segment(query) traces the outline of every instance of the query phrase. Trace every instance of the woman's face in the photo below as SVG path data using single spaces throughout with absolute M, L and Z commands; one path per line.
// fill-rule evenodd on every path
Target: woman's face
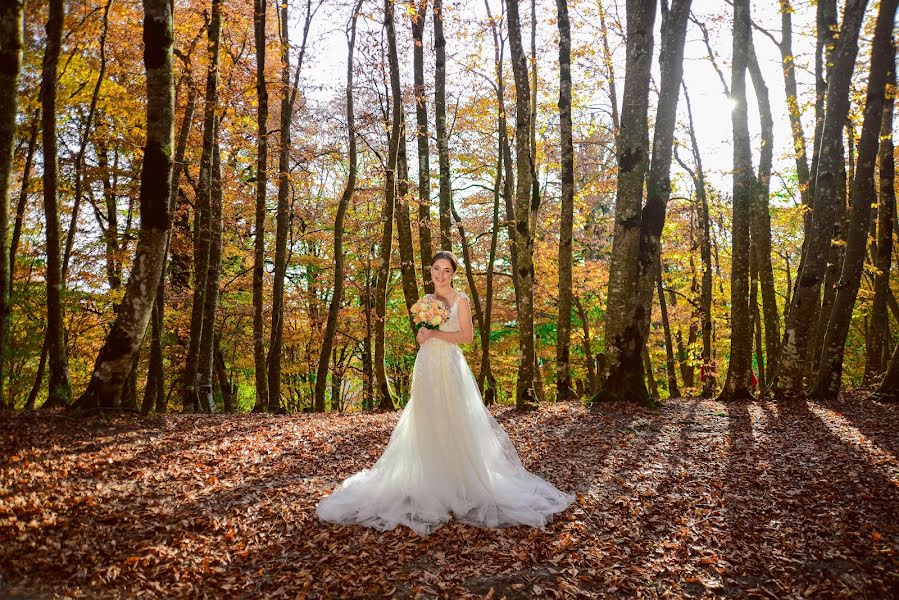
M 451 284 L 454 272 L 451 264 L 448 259 L 439 258 L 431 266 L 431 276 L 436 285 L 443 287 Z

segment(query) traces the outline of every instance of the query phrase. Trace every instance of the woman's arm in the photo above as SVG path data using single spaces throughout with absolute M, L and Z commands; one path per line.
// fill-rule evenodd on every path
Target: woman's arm
M 470 303 L 467 297 L 459 299 L 457 310 L 457 316 L 461 330 L 457 332 L 446 332 L 438 330 L 431 330 L 423 329 L 419 331 L 427 331 L 426 338 L 422 342 L 432 337 L 456 344 L 468 344 L 473 342 L 473 327 Z

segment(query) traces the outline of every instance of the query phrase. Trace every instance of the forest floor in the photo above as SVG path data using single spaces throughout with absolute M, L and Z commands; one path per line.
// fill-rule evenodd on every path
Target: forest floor
M 887 598 L 899 595 L 899 406 L 876 404 L 852 395 L 837 404 L 720 403 L 695 399 L 676 399 L 653 411 L 616 403 L 589 410 L 576 403 L 550 404 L 530 414 L 499 407 L 492 412 L 507 431 L 527 468 L 577 496 L 577 501 L 543 530 L 521 527 L 490 531 L 450 522 L 425 539 L 402 527 L 388 533 L 318 522 L 315 502 L 351 473 L 374 462 L 386 445 L 399 413 L 338 415 L 176 415 L 77 420 L 62 414 L 0 414 L 0 598 L 89 597 L 293 598 L 298 597 L 585 597 Z

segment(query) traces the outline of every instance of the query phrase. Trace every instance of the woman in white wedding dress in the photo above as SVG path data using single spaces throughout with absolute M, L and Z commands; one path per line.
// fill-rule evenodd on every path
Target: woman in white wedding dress
M 424 537 L 453 517 L 467 524 L 482 527 L 503 527 L 521 524 L 543 528 L 553 515 L 569 506 L 574 498 L 524 468 L 506 433 L 484 406 L 476 381 L 458 344 L 471 343 L 473 336 L 470 305 L 467 296 L 450 285 L 458 264 L 452 253 L 441 251 L 432 259 L 431 276 L 435 286 L 434 296 L 449 307 L 449 318 L 436 330 L 420 329 L 416 337 L 420 345 L 413 371 L 410 400 L 403 411 L 384 452 L 371 468 L 361 470 L 344 481 L 316 506 L 320 520 L 341 524 L 359 524 L 385 531 L 404 524 Z

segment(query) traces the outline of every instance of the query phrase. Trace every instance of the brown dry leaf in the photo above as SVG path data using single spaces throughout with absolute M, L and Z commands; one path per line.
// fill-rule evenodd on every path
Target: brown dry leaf
M 349 475 L 370 465 L 385 447 L 400 414 L 182 415 L 78 421 L 62 413 L 0 414 L 0 597 L 384 597 L 492 598 L 722 595 L 750 597 L 889 597 L 899 586 L 899 519 L 895 518 L 899 499 L 899 407 L 875 404 L 850 395 L 837 404 L 721 404 L 710 400 L 678 399 L 653 412 L 628 404 L 609 404 L 590 411 L 577 404 L 551 404 L 529 414 L 502 407 L 490 409 L 515 444 L 526 467 L 579 499 L 542 530 L 522 526 L 489 531 L 451 521 L 425 539 L 403 528 L 388 532 L 319 523 L 314 504 Z

